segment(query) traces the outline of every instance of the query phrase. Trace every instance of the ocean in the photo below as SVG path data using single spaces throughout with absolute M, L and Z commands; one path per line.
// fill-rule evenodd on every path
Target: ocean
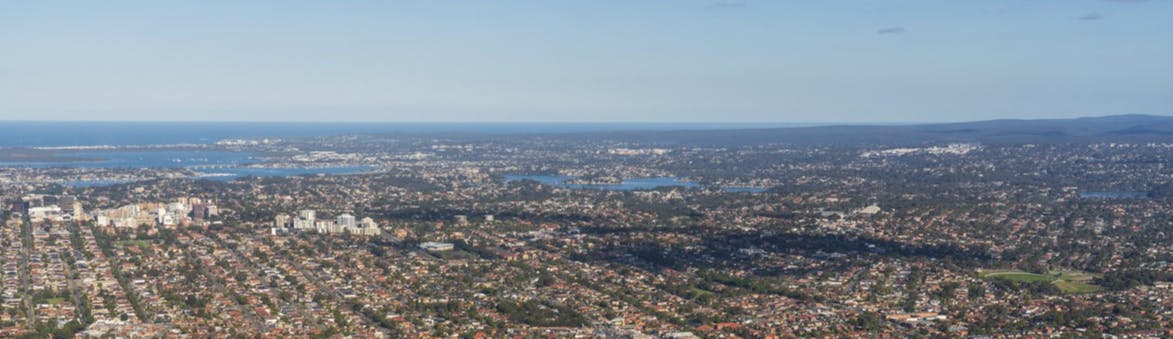
M 113 146 L 183 144 L 210 144 L 223 139 L 246 139 L 308 137 L 353 134 L 392 134 L 411 135 L 453 133 L 476 134 L 515 134 L 650 130 L 697 130 L 811 126 L 815 124 L 749 123 L 348 123 L 276 122 L 118 122 L 114 121 L 94 122 L 68 121 L 0 121 L 0 147 L 51 147 L 108 145 Z
M 262 162 L 264 157 L 251 152 L 212 150 L 139 149 L 91 150 L 69 147 L 102 146 L 132 146 L 198 144 L 210 144 L 226 139 L 296 138 L 359 134 L 397 135 L 574 133 L 579 132 L 693 130 L 804 126 L 799 124 L 701 123 L 320 123 L 298 122 L 156 122 L 0 121 L 0 148 L 66 148 L 51 150 L 54 155 L 92 159 L 96 161 L 28 161 L 14 160 L 0 161 L 0 167 L 53 168 L 194 168 L 207 175 L 200 178 L 215 180 L 230 180 L 243 176 L 285 176 L 309 174 L 328 174 L 341 175 L 367 172 L 375 169 L 362 166 L 328 167 L 256 168 L 247 165 Z M 695 185 L 671 180 L 649 179 L 645 181 L 636 180 L 614 187 L 600 187 L 615 189 L 647 188 L 665 185 Z M 66 183 L 72 186 L 110 185 L 118 182 L 106 180 L 91 180 Z

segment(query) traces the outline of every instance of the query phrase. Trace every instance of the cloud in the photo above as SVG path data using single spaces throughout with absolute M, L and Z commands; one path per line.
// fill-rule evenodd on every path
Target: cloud
M 1092 12 L 1094 13 L 1089 13 L 1078 18 L 1079 20 L 1090 21 L 1094 21 L 1102 19 L 1104 17 L 1097 13 Z
M 747 6 L 746 2 L 742 0 L 720 0 L 710 4 L 705 7 L 706 9 L 715 10 L 737 9 L 741 9 Z
M 894 26 L 892 27 L 881 28 L 876 31 L 877 34 L 885 35 L 888 34 L 901 34 L 906 32 L 906 28 L 898 26 Z

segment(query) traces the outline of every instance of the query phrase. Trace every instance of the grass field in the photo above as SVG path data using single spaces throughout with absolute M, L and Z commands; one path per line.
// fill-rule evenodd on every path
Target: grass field
M 1006 280 L 1022 282 L 1034 282 L 1038 281 L 1045 282 L 1050 282 L 1055 281 L 1058 277 L 1051 275 L 1046 275 L 1017 271 L 1002 271 L 1000 272 L 995 272 L 984 274 L 983 277 L 988 278 L 1004 279 Z
M 699 288 L 695 287 L 690 287 L 689 289 L 689 293 L 693 295 L 710 295 L 714 294 L 714 292 Z
M 1075 272 L 1065 271 L 1060 273 L 1059 279 L 1071 281 L 1086 282 L 1090 281 L 1096 277 L 1096 275 L 1080 272 Z
M 1049 282 L 1053 284 L 1065 293 L 1086 293 L 1100 291 L 1101 287 L 1089 283 L 1095 277 L 1093 275 L 1081 272 L 1064 271 L 1045 274 L 1040 274 L 1018 271 L 994 271 L 981 274 L 983 278 L 992 279 L 1003 279 L 1011 281 L 1024 282 Z
M 64 298 L 51 298 L 46 300 L 46 303 L 50 305 L 54 305 L 59 304 L 65 302 L 66 299 Z
M 115 246 L 120 248 L 124 248 L 128 246 L 149 247 L 151 243 L 147 240 L 126 240 L 122 241 L 115 242 Z
M 1063 291 L 1067 293 L 1085 293 L 1094 292 L 1102 290 L 1102 288 L 1098 286 L 1076 281 L 1061 280 L 1057 280 L 1053 282 L 1051 282 Z

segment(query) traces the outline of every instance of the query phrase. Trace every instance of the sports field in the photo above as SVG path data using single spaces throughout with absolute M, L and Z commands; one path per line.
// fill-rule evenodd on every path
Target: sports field
M 1085 293 L 1099 291 L 1101 287 L 1088 283 L 1095 277 L 1088 273 L 1066 271 L 1056 272 L 1051 272 L 1047 274 L 1040 274 L 1011 270 L 1009 271 L 995 271 L 983 273 L 981 277 L 989 279 L 1002 279 L 1020 282 L 1049 282 L 1053 284 L 1065 293 Z

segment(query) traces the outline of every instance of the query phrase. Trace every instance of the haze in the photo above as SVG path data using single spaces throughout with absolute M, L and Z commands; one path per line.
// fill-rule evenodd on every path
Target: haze
M 934 1 L 528 1 L 478 2 L 284 1 L 94 2 L 4 2 L 0 7 L 0 120 L 418 121 L 673 122 L 849 122 L 960 121 L 999 118 L 1050 118 L 1132 113 L 1168 115 L 1173 95 L 1173 1 L 1040 0 Z

